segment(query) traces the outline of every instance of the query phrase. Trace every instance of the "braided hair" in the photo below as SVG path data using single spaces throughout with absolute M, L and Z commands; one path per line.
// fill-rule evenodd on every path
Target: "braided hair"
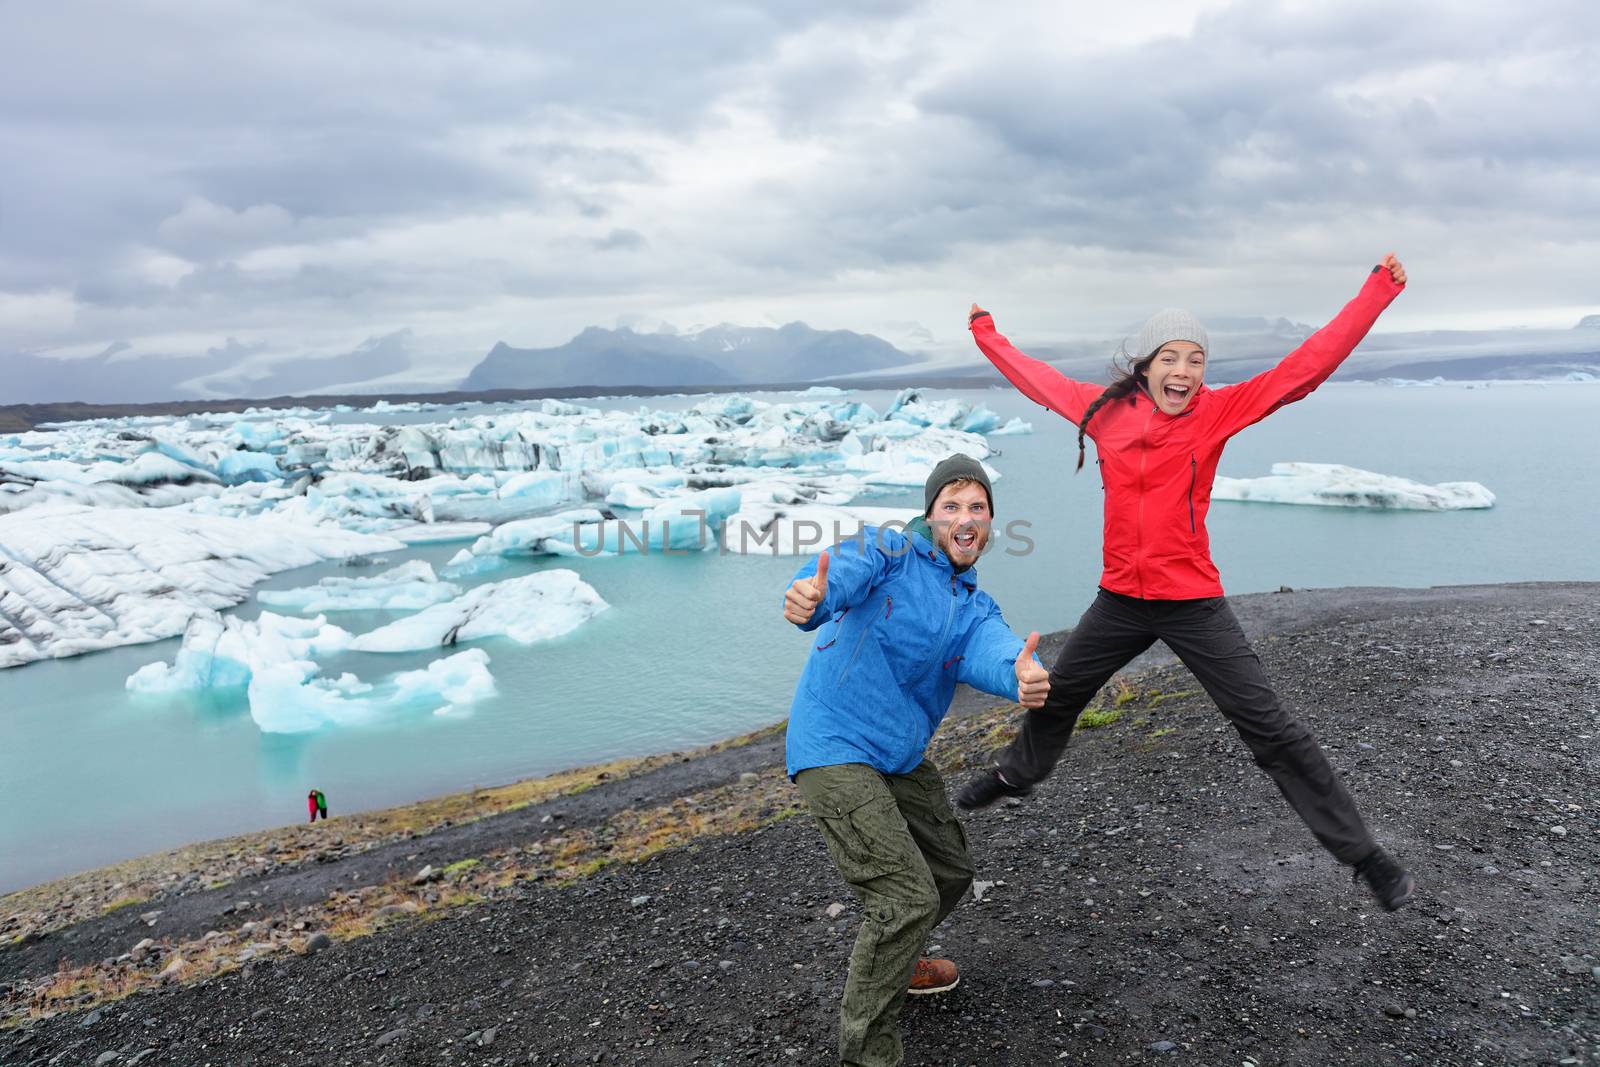
M 1128 398 L 1130 403 L 1135 402 L 1135 393 L 1147 390 L 1147 373 L 1156 353 L 1151 353 L 1136 362 L 1125 350 L 1118 355 L 1122 363 L 1114 360 L 1112 366 L 1112 381 L 1105 391 L 1088 406 L 1079 422 L 1078 445 L 1079 450 L 1075 473 L 1083 468 L 1085 458 L 1086 429 L 1090 420 L 1101 407 L 1114 400 Z

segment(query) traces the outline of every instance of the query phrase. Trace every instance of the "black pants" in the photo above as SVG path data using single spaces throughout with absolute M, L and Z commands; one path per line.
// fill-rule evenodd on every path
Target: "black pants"
M 1020 734 L 998 757 L 1001 775 L 1013 785 L 1031 785 L 1047 776 L 1058 762 L 1081 711 L 1114 674 L 1159 639 L 1164 641 L 1198 680 L 1320 843 L 1339 861 L 1352 865 L 1366 858 L 1376 846 L 1347 790 L 1308 728 L 1282 709 L 1259 661 L 1225 598 L 1177 601 L 1142 600 L 1102 590 L 1070 634 L 1050 673 L 1051 690 L 1043 707 L 1026 712 Z

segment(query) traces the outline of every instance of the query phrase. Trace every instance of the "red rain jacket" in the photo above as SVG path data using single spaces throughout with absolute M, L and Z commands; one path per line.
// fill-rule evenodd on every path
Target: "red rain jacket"
M 1105 495 L 1102 587 L 1112 592 L 1150 600 L 1196 599 L 1223 596 L 1219 575 L 1210 557 L 1205 521 L 1215 472 L 1227 439 L 1280 407 L 1303 398 L 1325 381 L 1365 336 L 1377 318 L 1402 289 L 1385 269 L 1375 267 L 1360 292 L 1337 316 L 1274 367 L 1240 383 L 1212 389 L 1202 386 L 1180 416 L 1166 416 L 1143 390 L 1101 407 L 1090 421 L 1087 436 L 1095 441 Z M 1105 387 L 1072 380 L 1045 362 L 1023 355 L 997 332 L 987 312 L 975 318 L 970 327 L 981 351 L 1024 395 L 1076 424 Z

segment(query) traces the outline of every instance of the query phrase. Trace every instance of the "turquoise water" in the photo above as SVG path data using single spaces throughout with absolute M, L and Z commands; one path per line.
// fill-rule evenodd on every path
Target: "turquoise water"
M 0 671 L 0 891 L 180 843 L 298 821 L 310 786 L 327 792 L 333 814 L 378 807 L 616 757 L 693 747 L 768 724 L 783 716 L 808 642 L 780 620 L 779 600 L 797 559 L 699 554 L 523 563 L 487 577 L 496 580 L 556 565 L 576 569 L 613 607 L 566 638 L 526 648 L 507 641 L 484 642 L 500 694 L 460 716 L 399 715 L 378 725 L 291 736 L 260 733 L 240 696 L 138 699 L 124 692 L 124 678 L 145 663 L 174 656 L 176 640 Z M 1253 478 L 1278 461 L 1336 462 L 1425 481 L 1480 480 L 1499 496 L 1493 510 L 1449 513 L 1382 512 L 1217 502 L 1209 516 L 1214 554 L 1229 592 L 1359 584 L 1412 586 L 1521 580 L 1600 579 L 1594 540 L 1600 517 L 1594 457 L 1600 454 L 1600 386 L 1401 389 L 1332 385 L 1245 432 L 1229 446 L 1220 473 Z M 1073 477 L 1073 428 L 1008 390 L 959 394 L 1034 423 L 1034 435 L 994 438 L 998 519 L 1026 521 L 1034 548 L 1026 557 L 993 553 L 978 568 L 1015 629 L 1051 630 L 1073 623 L 1091 597 L 1099 569 L 1100 491 L 1092 469 Z M 428 663 L 430 655 L 349 654 L 326 664 L 371 680 Z M 285 588 L 352 571 L 329 565 L 279 575 L 264 587 Z M 396 616 L 377 612 L 332 617 L 357 632 Z M 460 545 L 423 547 L 410 555 L 441 565 Z M 920 510 L 920 492 L 863 500 Z M 690 398 L 650 398 L 651 408 L 688 407 Z M 892 393 L 857 394 L 882 410 Z

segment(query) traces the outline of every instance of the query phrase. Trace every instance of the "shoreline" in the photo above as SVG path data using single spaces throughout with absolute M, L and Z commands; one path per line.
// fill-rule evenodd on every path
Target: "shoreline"
M 1103 692 L 1056 773 L 1028 799 L 963 817 L 988 895 L 962 906 L 937 935 L 969 976 L 956 1000 L 908 1008 L 908 1045 L 929 1062 L 971 1062 L 1004 1047 L 1003 1062 L 1107 1062 L 1166 1039 L 1215 1063 L 1250 1049 L 1303 1062 L 1371 1062 L 1402 1051 L 1428 1062 L 1553 1062 L 1600 1041 L 1600 952 L 1585 935 L 1600 889 L 1588 876 L 1600 775 L 1586 745 L 1600 729 L 1600 666 L 1582 654 L 1600 617 L 1600 583 L 1530 583 L 1424 589 L 1342 589 L 1247 595 L 1232 601 L 1283 699 L 1307 720 L 1356 794 L 1377 835 L 1417 870 L 1424 896 L 1396 917 L 1381 916 L 1298 825 L 1188 673 L 1164 653 L 1148 653 Z M 43 1064 L 65 1052 L 160 1049 L 162 1062 L 417 1061 L 428 1045 L 479 1044 L 489 1028 L 554 1061 L 740 1062 L 826 1054 L 856 915 L 781 769 L 781 733 L 774 727 L 715 747 L 428 801 L 367 816 L 390 837 L 339 856 L 300 851 L 284 869 L 126 905 L 0 949 L 0 1061 Z M 953 786 L 1012 735 L 1018 708 L 966 690 L 930 750 Z M 356 814 L 298 830 L 351 840 Z M 619 1025 L 597 1032 L 562 1020 L 614 1017 Z M 1272 1022 L 1266 1044 L 1251 1017 Z M 184 850 L 141 861 L 172 863 Z
M 292 823 L 201 840 L 100 865 L 0 893 L 0 949 L 18 936 L 11 912 L 19 909 L 18 900 L 43 891 L 94 898 L 97 885 L 126 888 L 151 867 L 179 868 L 186 875 L 218 874 L 227 855 L 276 843 L 273 855 L 283 854 L 283 862 L 273 870 L 229 872 L 227 880 L 288 869 L 330 848 L 323 827 L 338 827 L 337 858 L 406 837 L 417 837 L 464 822 L 484 818 L 534 803 L 575 794 L 607 780 L 634 777 L 676 762 L 688 762 L 767 739 L 785 724 L 781 721 L 695 748 L 607 760 L 485 786 L 433 795 L 390 806 L 337 816 L 320 824 Z M 1600 599 L 1600 582 L 1552 580 L 1453 586 L 1409 587 L 1344 587 L 1292 589 L 1227 597 L 1252 641 L 1276 640 L 1280 630 L 1300 630 L 1337 621 L 1354 621 L 1374 612 L 1382 615 L 1396 600 L 1421 602 L 1442 597 L 1492 599 L 1499 590 L 1592 588 Z M 1176 661 L 1159 643 L 1119 673 L 1139 672 Z M 971 714 L 987 697 L 961 686 L 951 715 Z M 1041 653 L 1058 649 L 1070 631 L 1066 629 L 1041 635 Z M 1287 594 L 1299 594 L 1299 601 L 1281 599 Z

